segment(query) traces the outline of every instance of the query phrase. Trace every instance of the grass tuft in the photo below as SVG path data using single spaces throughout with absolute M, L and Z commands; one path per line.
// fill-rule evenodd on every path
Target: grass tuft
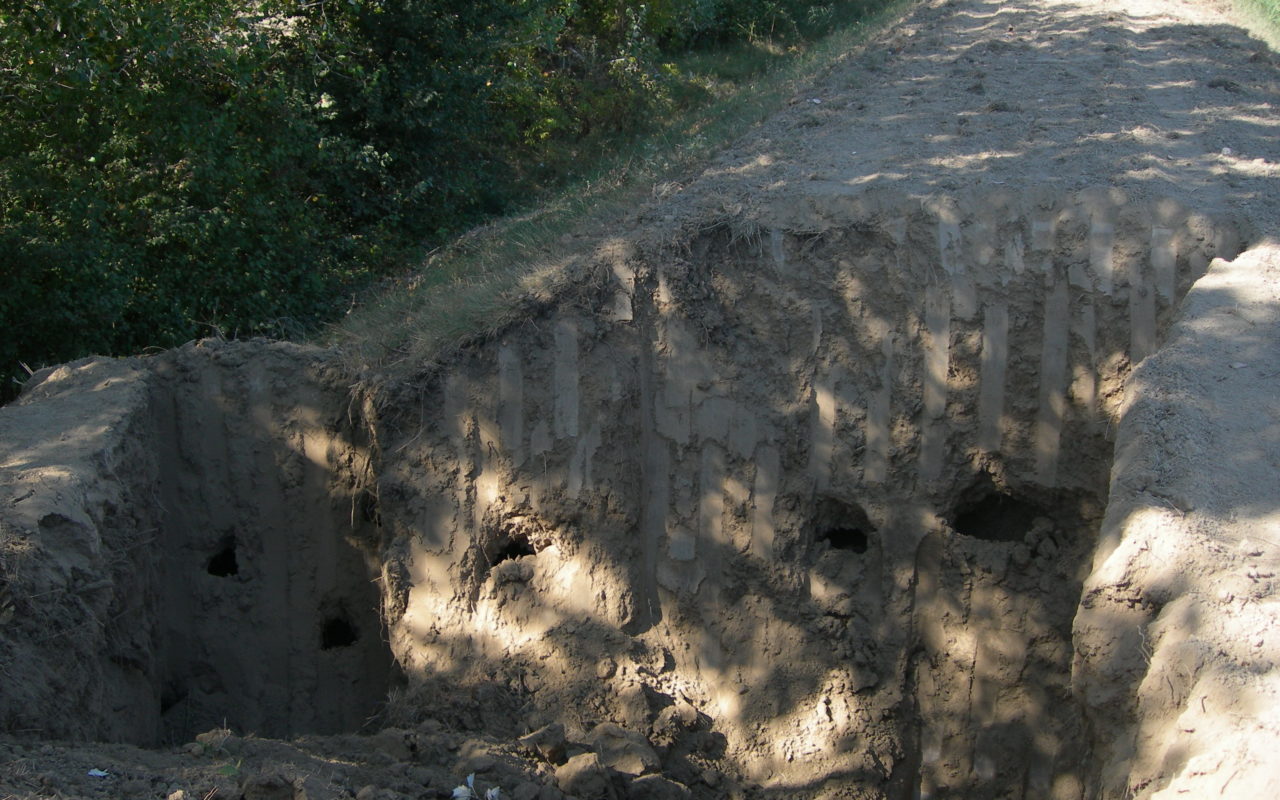
M 1234 0 L 1235 7 L 1241 15 L 1253 34 L 1265 40 L 1272 49 L 1280 49 L 1280 0 Z

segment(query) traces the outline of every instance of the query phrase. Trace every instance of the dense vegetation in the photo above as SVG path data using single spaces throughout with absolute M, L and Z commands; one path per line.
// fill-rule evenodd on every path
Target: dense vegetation
M 596 155 L 697 98 L 700 85 L 675 65 L 683 54 L 745 40 L 798 41 L 880 2 L 861 0 L 823 4 L 805 0 L 261 0 L 0 0 L 0 331 L 0 377 L 11 392 L 21 369 L 92 353 L 130 353 L 217 330 L 229 335 L 297 331 L 335 314 L 369 278 L 401 269 L 419 248 L 568 180 Z
M 1262 37 L 1275 48 L 1280 42 L 1280 0 L 1235 0 L 1235 4 L 1253 23 L 1253 33 Z

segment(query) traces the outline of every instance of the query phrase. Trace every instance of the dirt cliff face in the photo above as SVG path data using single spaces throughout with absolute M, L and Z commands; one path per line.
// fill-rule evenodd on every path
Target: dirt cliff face
M 1274 56 L 1196 4 L 1000 3 L 924 3 L 884 43 L 801 90 L 793 106 L 683 185 L 666 185 L 529 312 L 406 377 L 352 376 L 337 353 L 286 344 L 203 342 L 144 360 L 89 359 L 41 373 L 0 417 L 0 725 L 0 793 L 170 794 L 175 786 L 249 797 L 443 797 L 470 772 L 524 800 L 609 797 L 1108 797 L 1240 793 L 1266 797 L 1276 779 L 1265 758 L 1277 740 L 1274 629 L 1276 406 L 1274 209 L 1278 207 Z M 160 755 L 90 747 L 85 758 L 112 758 L 114 777 L 85 788 L 88 761 L 67 756 L 81 780 L 60 777 L 36 738 L 186 745 L 179 765 L 144 766 Z M 297 738 L 291 745 L 230 735 L 235 733 Z M 322 735 L 389 726 L 375 737 Z
M 154 537 L 163 513 L 153 501 L 157 459 L 150 424 L 149 372 L 139 363 L 80 362 L 51 371 L 50 380 L 29 388 L 18 402 L 4 409 L 0 482 L 5 498 L 0 530 L 4 620 L 0 667 L 5 679 L 0 698 L 0 722 L 6 730 L 73 738 L 133 739 L 156 723 L 154 684 L 159 672 L 156 655 L 157 571 Z
M 381 635 L 379 594 L 369 578 L 378 573 L 358 549 L 372 524 L 360 502 L 360 485 L 369 467 L 367 449 L 351 438 L 344 389 L 315 353 L 287 345 L 237 345 L 209 342 L 144 361 L 87 360 L 41 374 L 19 402 L 4 411 L 4 486 L 10 497 L 4 524 L 6 588 L 14 614 L 3 634 L 12 647 L 3 668 L 14 677 L 0 701 L 4 728 L 50 736 L 150 743 L 187 741 L 196 733 L 225 724 L 271 736 L 355 729 L 384 702 L 393 668 Z
M 1106 500 L 1114 423 L 1130 363 L 1154 350 L 1175 303 L 1214 255 L 1233 247 L 1233 233 L 1167 203 L 1145 208 L 1114 192 L 1085 192 L 1056 201 L 1000 192 L 924 202 L 880 195 L 815 208 L 805 233 L 776 228 L 712 233 L 659 256 L 611 249 L 593 291 L 465 356 L 396 414 L 380 417 L 379 509 L 393 562 L 404 566 L 389 594 L 391 645 L 413 685 L 488 685 L 524 698 L 544 717 L 583 733 L 602 718 L 662 737 L 664 710 L 687 701 L 706 716 L 712 738 L 690 752 L 688 770 L 722 754 L 744 783 L 809 790 L 870 790 L 901 796 L 943 789 L 1082 797 L 1087 743 L 1079 707 L 1070 697 L 1071 625 Z
M 509 738 L 557 722 L 574 742 L 608 722 L 658 747 L 666 777 L 707 791 L 771 790 L 901 797 L 949 792 L 1082 798 L 1098 776 L 1089 762 L 1112 706 L 1083 702 L 1102 682 L 1071 632 L 1106 505 L 1113 445 L 1131 363 L 1157 349 L 1179 299 L 1218 255 L 1233 255 L 1235 229 L 1165 202 L 1143 206 L 1112 190 L 1025 198 L 1004 191 L 926 200 L 876 193 L 810 211 L 808 230 L 723 228 L 659 253 L 609 246 L 553 310 L 459 355 L 447 370 L 380 394 L 354 394 L 324 353 L 286 345 L 204 342 L 145 361 L 84 361 L 44 374 L 5 415 L 7 452 L 9 592 L 18 605 L 8 670 L 47 676 L 5 696 L 7 726 L 76 738 L 178 743 L 217 725 L 274 737 L 357 730 L 377 712 L 409 727 L 435 721 Z M 50 415 L 67 423 L 66 439 L 52 447 L 37 432 Z M 1084 642 L 1097 647 L 1095 629 L 1077 621 Z

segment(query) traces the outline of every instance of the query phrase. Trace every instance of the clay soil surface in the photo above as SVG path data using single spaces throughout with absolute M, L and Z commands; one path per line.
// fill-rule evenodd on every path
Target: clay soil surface
M 332 353 L 284 344 L 206 342 L 150 359 L 85 361 L 42 372 L 0 420 L 0 798 L 385 799 L 448 797 L 467 776 L 516 800 L 720 797 L 1271 797 L 1280 795 L 1280 618 L 1274 591 L 1280 546 L 1280 58 L 1213 0 L 953 0 L 921 3 L 880 37 L 795 93 L 791 105 L 685 181 L 663 185 L 581 264 L 547 311 L 395 384 L 368 389 Z

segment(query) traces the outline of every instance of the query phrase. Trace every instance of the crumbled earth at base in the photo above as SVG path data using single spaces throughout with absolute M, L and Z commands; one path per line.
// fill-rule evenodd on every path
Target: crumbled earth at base
M 792 105 L 686 181 L 670 184 L 574 265 L 534 311 L 408 375 L 352 374 L 341 353 L 282 343 L 204 341 L 145 359 L 88 359 L 39 372 L 0 419 L 0 797 L 447 798 L 464 780 L 513 798 L 1082 798 L 1272 796 L 1280 789 L 1280 676 L 1275 574 L 1280 555 L 1280 230 L 1280 72 L 1276 55 L 1210 2 L 923 2 L 885 35 L 797 92 Z

